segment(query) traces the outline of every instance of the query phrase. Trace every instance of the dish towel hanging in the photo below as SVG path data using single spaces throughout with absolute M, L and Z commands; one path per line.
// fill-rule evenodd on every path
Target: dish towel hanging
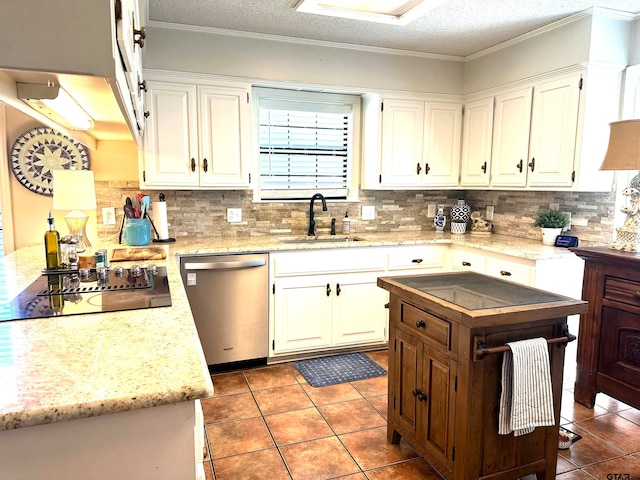
M 502 389 L 500 401 L 498 433 L 504 435 L 513 432 L 515 437 L 533 432 L 534 428 L 540 426 L 549 426 L 555 424 L 549 358 L 547 342 L 543 337 L 515 342 L 509 342 L 510 351 L 504 352 L 502 370 Z

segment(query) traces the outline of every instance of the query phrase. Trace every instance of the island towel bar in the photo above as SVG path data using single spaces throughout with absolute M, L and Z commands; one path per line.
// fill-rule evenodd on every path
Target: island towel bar
M 474 361 L 483 359 L 490 354 L 504 352 L 510 350 L 509 344 L 495 347 L 487 347 L 485 343 L 481 340 L 476 341 L 477 348 L 474 352 Z M 565 343 L 574 341 L 577 337 L 570 333 L 566 327 L 563 331 L 563 336 L 546 340 L 548 344 Z

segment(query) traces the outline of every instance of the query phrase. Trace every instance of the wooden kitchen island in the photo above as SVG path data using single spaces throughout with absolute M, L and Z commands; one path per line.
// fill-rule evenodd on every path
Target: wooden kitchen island
M 587 303 L 471 272 L 457 272 L 403 277 L 379 277 L 378 286 L 390 292 L 388 440 L 397 444 L 402 436 L 446 479 L 484 479 L 507 480 L 535 473 L 539 479 L 555 479 L 565 346 L 571 336 L 567 330 L 566 316 L 587 312 Z M 548 341 L 556 426 L 536 428 L 533 433 L 517 437 L 498 434 L 498 411 L 500 396 L 502 353 L 509 348 L 505 343 L 544 336 Z

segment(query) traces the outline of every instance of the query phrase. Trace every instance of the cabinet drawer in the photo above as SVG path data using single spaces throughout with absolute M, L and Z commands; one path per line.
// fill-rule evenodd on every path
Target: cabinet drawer
M 635 306 L 640 307 L 640 282 L 636 282 L 608 276 L 605 280 L 604 298 L 610 300 L 624 303 Z
M 403 247 L 393 249 L 389 254 L 389 270 L 393 271 L 398 270 L 427 269 L 444 269 L 446 252 L 445 247 L 439 246 L 401 246 Z
M 348 248 L 339 248 L 326 250 L 317 249 L 286 252 L 279 252 L 272 255 L 273 275 L 277 277 L 284 276 L 310 275 L 315 274 L 349 272 L 362 272 L 385 271 L 387 258 L 384 252 L 371 248 L 364 249 Z
M 452 267 L 454 271 L 467 270 L 481 273 L 485 272 L 486 259 L 484 256 L 464 251 L 454 251 L 452 257 Z
M 430 343 L 444 348 L 450 351 L 452 342 L 451 335 L 451 324 L 448 322 L 432 315 L 408 304 L 402 302 L 401 307 L 400 323 L 404 325 L 414 332 L 421 334 Z
M 528 286 L 531 285 L 531 274 L 532 268 L 528 266 L 515 263 L 491 259 L 487 259 L 486 266 L 486 274 L 494 277 Z

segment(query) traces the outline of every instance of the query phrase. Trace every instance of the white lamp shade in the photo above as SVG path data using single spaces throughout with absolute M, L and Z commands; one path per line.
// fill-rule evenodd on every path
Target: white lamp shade
M 89 170 L 69 170 L 57 169 L 53 171 L 53 208 L 57 210 L 92 210 L 97 208 L 94 178 L 93 172 Z

